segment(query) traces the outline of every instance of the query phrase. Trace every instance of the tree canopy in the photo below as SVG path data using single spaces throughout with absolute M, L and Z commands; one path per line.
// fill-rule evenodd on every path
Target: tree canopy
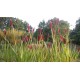
M 2 29 L 7 28 L 5 29 L 10 28 L 11 28 L 10 25 L 10 20 L 12 20 L 13 27 L 16 29 L 23 30 L 27 30 L 28 24 L 30 24 L 25 21 L 23 21 L 17 18 L 11 17 L 0 17 L 0 29 Z
M 49 25 L 50 21 L 52 22 L 53 26 L 53 28 L 57 29 L 58 28 L 60 28 L 60 31 L 63 31 L 64 27 L 65 28 L 69 29 L 69 23 L 68 22 L 63 20 L 59 20 L 58 18 L 54 18 L 50 20 L 48 20 L 46 23 L 43 19 L 43 21 L 39 23 L 38 27 L 39 28 L 35 31 L 34 36 L 37 40 L 38 34 L 39 36 L 39 31 L 38 31 L 41 27 L 42 31 L 42 32 L 44 36 L 44 40 L 47 41 L 52 41 L 51 35 L 51 31 Z M 58 24 L 58 25 L 57 26 L 57 24 Z M 55 28 L 55 27 L 56 27 L 57 28 Z
M 76 24 L 75 29 L 73 29 L 70 33 L 70 38 L 72 42 L 72 43 L 76 44 L 80 44 L 80 17 L 77 21 L 76 19 Z

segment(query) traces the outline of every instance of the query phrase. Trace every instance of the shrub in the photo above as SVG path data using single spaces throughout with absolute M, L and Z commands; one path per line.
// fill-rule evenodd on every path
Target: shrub
M 3 41 L 5 41 L 5 39 L 12 44 L 15 44 L 21 41 L 21 36 L 22 36 L 26 33 L 24 32 L 19 30 L 13 29 L 9 30 L 11 29 L 7 30 L 6 29 L 6 34 L 4 34 L 4 32 L 0 30 L 0 42 Z

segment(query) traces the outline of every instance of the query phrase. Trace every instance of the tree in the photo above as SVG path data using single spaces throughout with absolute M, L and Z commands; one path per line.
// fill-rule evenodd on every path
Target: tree
M 39 23 L 38 27 L 40 28 L 44 28 L 46 24 L 44 20 L 43 21 Z
M 30 24 L 25 21 L 24 22 L 21 20 L 17 18 L 11 17 L 0 17 L 0 29 L 2 29 L 3 31 L 4 28 L 9 29 L 7 28 L 11 28 L 10 25 L 10 18 L 12 20 L 13 26 L 15 29 L 23 30 L 27 30 L 28 24 Z M 32 28 L 32 27 L 31 26 L 31 28 Z
M 73 29 L 70 33 L 70 38 L 71 42 L 75 44 L 79 44 L 80 46 L 80 17 L 77 21 L 76 19 L 76 24 L 75 29 Z
M 43 19 L 43 21 L 39 23 L 38 29 L 37 29 L 34 34 L 34 36 L 37 40 L 37 37 L 39 34 L 38 30 L 40 28 L 41 28 L 43 32 L 45 42 L 46 41 L 52 41 L 51 33 L 50 26 L 49 28 L 50 21 L 52 22 L 53 26 L 54 29 L 55 27 L 56 31 L 59 27 L 61 32 L 63 31 L 64 28 L 69 29 L 69 23 L 68 22 L 63 20 L 59 20 L 58 18 L 54 18 L 50 20 L 48 20 L 46 23 Z M 63 34 L 64 33 L 62 33 L 62 34 Z

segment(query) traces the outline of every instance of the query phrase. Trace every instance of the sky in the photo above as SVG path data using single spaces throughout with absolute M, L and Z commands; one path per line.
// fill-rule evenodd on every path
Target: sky
M 0 7 L 1 13 L 0 11 L 0 16 L 9 17 L 16 17 L 22 19 L 23 21 L 27 21 L 32 27 L 37 28 L 40 21 L 44 20 L 46 21 L 55 17 L 59 18 L 60 20 L 64 20 L 69 22 L 70 24 L 70 29 L 73 29 L 75 27 L 75 23 L 76 21 L 80 16 L 80 9 L 79 11 L 80 6 L 79 2 L 80 2 L 79 0 L 5 0 L 5 1 L 3 0 L 1 1 L 0 2 Z

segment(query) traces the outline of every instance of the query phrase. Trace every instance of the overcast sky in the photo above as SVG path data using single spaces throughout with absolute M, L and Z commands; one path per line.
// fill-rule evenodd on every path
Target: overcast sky
M 80 1 L 78 0 L 3 0 L 1 1 L 0 2 L 0 16 L 13 17 L 17 17 L 23 20 L 25 20 L 34 27 L 37 28 L 38 25 L 40 21 L 44 20 L 46 21 L 52 18 L 57 17 L 60 19 L 62 19 L 68 21 L 72 26 L 70 27 L 71 29 L 74 28 L 76 20 L 80 17 L 80 8 L 79 10 L 80 6 Z

